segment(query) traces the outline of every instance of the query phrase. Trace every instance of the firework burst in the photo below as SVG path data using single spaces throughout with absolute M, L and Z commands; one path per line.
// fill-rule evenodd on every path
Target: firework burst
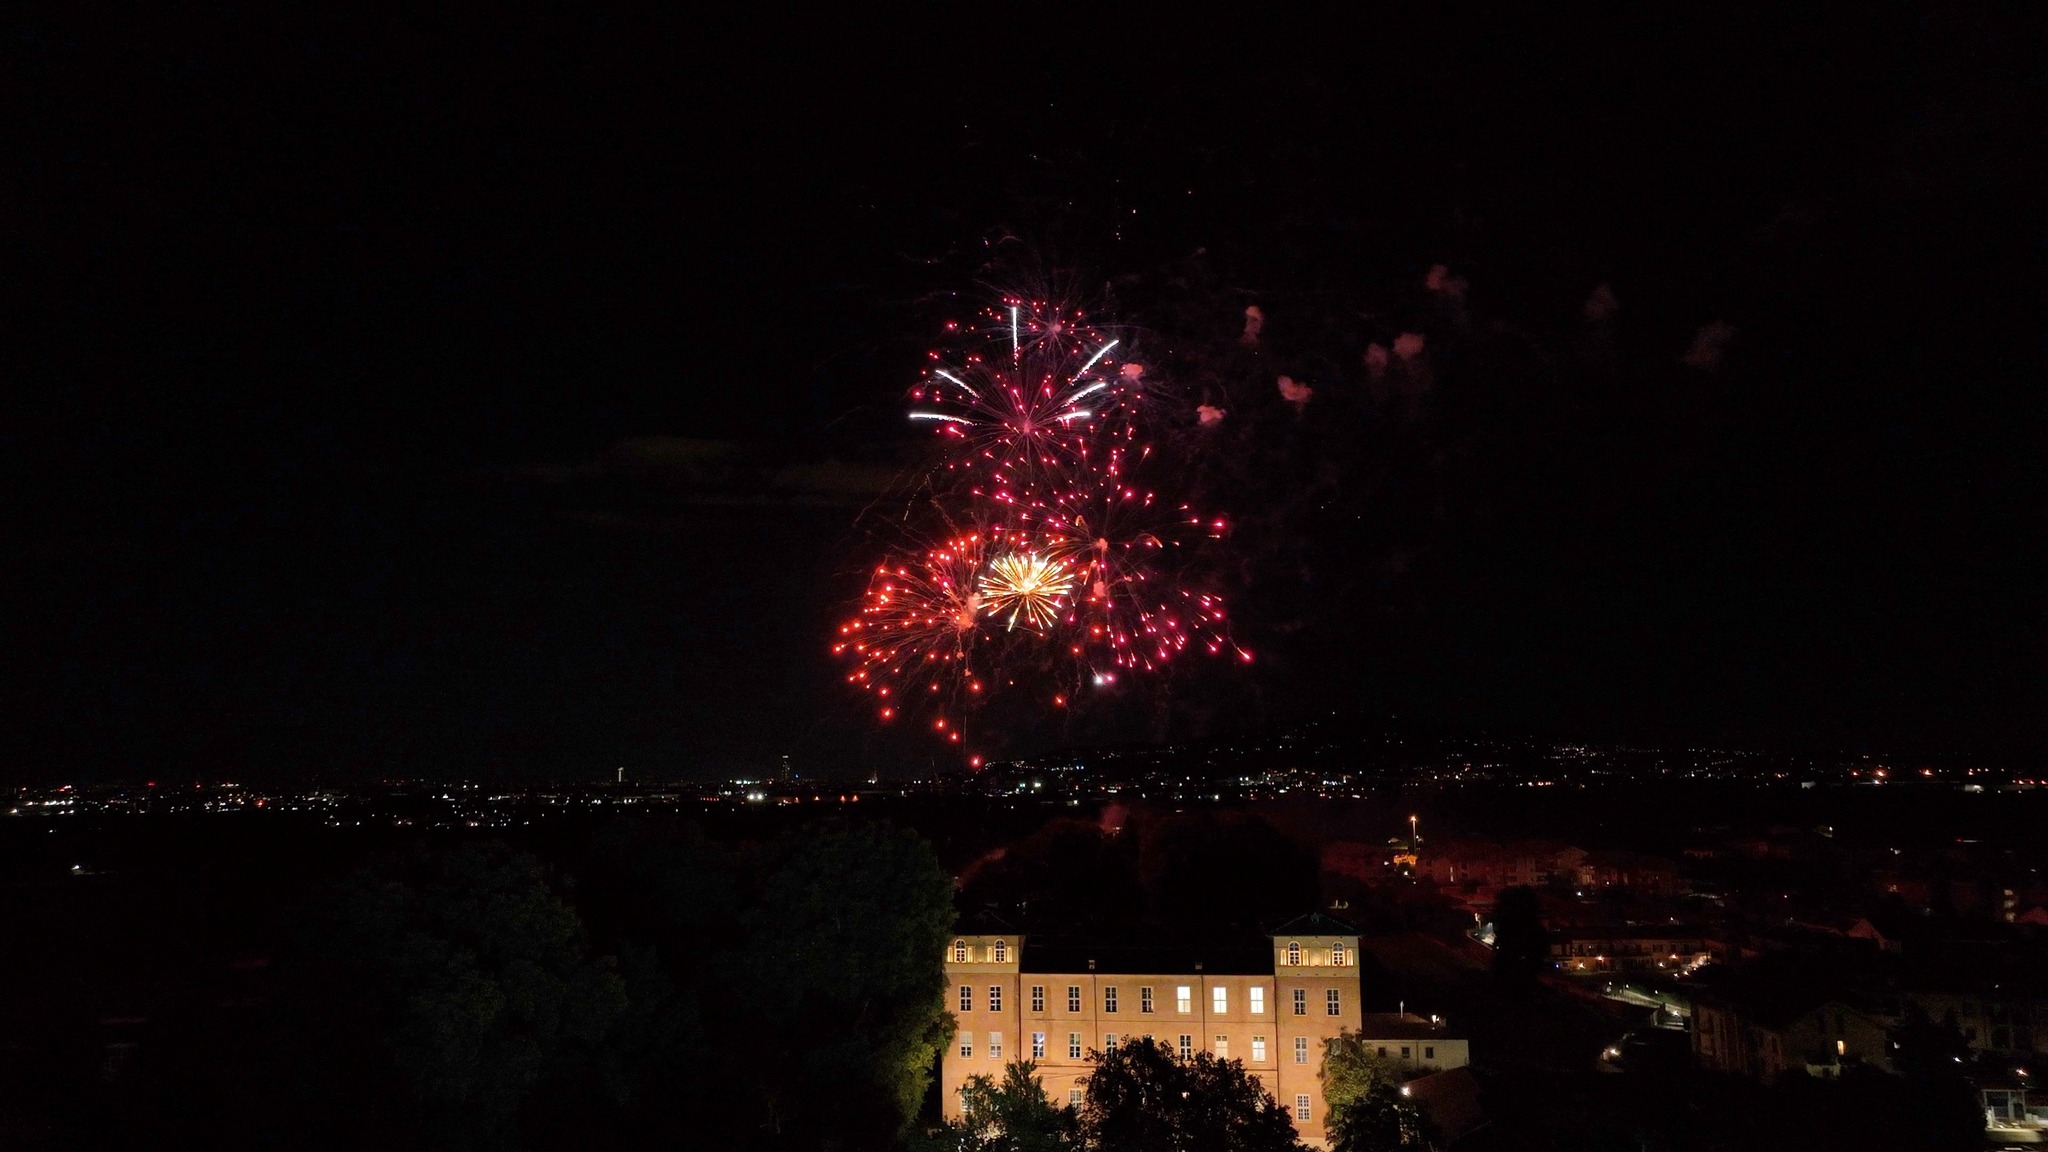
M 1020 620 L 1029 628 L 1046 632 L 1060 621 L 1064 600 L 1075 586 L 1075 573 L 1062 560 L 1031 552 L 1012 552 L 995 557 L 981 576 L 978 586 L 982 609 L 992 616 L 1006 617 L 1006 630 L 1014 631 Z
M 1171 474 L 1141 437 L 1146 420 L 1142 365 L 1118 358 L 1126 346 L 1090 324 L 1081 311 L 1007 298 L 972 326 L 948 325 L 957 340 L 947 353 L 936 352 L 910 395 L 909 419 L 935 428 L 940 449 L 918 500 L 900 520 L 914 535 L 925 516 L 948 527 L 934 544 L 898 547 L 871 575 L 857 614 L 842 624 L 833 652 L 852 663 L 847 681 L 874 695 L 883 722 L 914 714 L 942 738 L 959 747 L 968 714 L 999 692 L 1028 706 L 1066 707 L 1079 681 L 1109 684 L 1121 673 L 1158 673 L 1187 649 L 1251 658 L 1230 639 L 1222 599 L 1188 578 L 1204 542 L 1225 536 L 1225 522 L 1160 495 L 1143 480 L 1146 472 Z
M 959 534 L 937 546 L 887 562 L 874 569 L 857 615 L 842 624 L 832 652 L 853 662 L 846 681 L 876 696 L 878 717 L 888 722 L 907 712 L 935 712 L 937 730 L 947 729 L 946 711 L 960 708 L 962 695 L 980 694 L 984 682 L 975 670 L 976 642 L 982 632 L 983 596 L 978 587 L 986 565 L 984 535 L 972 532 Z
M 1130 417 L 1137 389 L 1113 354 L 1120 343 L 1088 325 L 1081 314 L 1013 299 L 966 337 L 966 349 L 950 358 L 935 351 L 922 379 L 911 391 L 910 421 L 932 425 L 947 443 L 944 470 L 966 476 L 973 496 L 1008 504 L 1037 500 L 1094 472 L 1101 456 L 1132 437 Z

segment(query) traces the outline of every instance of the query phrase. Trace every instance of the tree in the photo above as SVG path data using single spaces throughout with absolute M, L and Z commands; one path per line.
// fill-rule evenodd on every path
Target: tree
M 1091 1148 L 1101 1152 L 1183 1152 L 1194 1149 L 1228 1149 L 1234 1152 L 1290 1152 L 1299 1148 L 1293 1124 L 1285 1109 L 1252 1078 L 1238 1061 L 1220 1060 L 1205 1051 L 1182 1061 L 1150 1039 L 1134 1039 L 1108 1052 L 1092 1054 L 1096 1066 L 1088 1078 L 1081 1126 Z
M 1532 987 L 1549 962 L 1549 944 L 1547 932 L 1542 922 L 1536 893 L 1525 885 L 1505 888 L 1498 895 L 1494 911 L 1494 974 L 1499 982 L 1512 991 L 1525 992 Z
M 1332 1146 L 1338 1152 L 1393 1152 L 1404 1149 L 1433 1149 L 1436 1145 L 1434 1126 L 1420 1106 L 1402 1094 L 1402 1077 L 1396 1065 L 1366 1047 L 1361 1036 L 1347 1031 L 1327 1043 L 1319 1078 L 1322 1082 Z
M 754 899 L 739 918 L 739 941 L 713 963 L 706 1008 L 737 1051 L 735 1065 L 754 1070 L 750 1082 L 733 1085 L 775 1139 L 819 1145 L 882 1145 L 900 1137 L 924 1100 L 942 1046 L 951 1038 L 952 1022 L 944 1007 L 944 950 L 955 916 L 952 885 L 928 845 L 914 834 L 874 826 L 825 825 L 787 837 L 768 848 Z
M 964 1118 L 958 1123 L 947 1123 L 925 1138 L 921 1146 L 933 1152 L 1063 1152 L 1079 1148 L 1079 1120 L 1074 1109 L 1055 1106 L 1043 1090 L 1042 1081 L 1033 1075 L 1034 1065 L 1027 1061 L 1007 1064 L 1000 1084 L 985 1075 L 970 1076 L 962 1089 Z
M 626 1007 L 625 988 L 609 957 L 591 956 L 581 923 L 551 887 L 539 862 L 498 843 L 444 851 L 416 851 L 361 871 L 335 888 L 300 921 L 295 944 L 282 958 L 276 1020 L 282 1096 L 295 1101 L 292 1140 L 300 1146 L 492 1147 L 517 1145 L 521 1109 L 545 1084 L 591 1083 L 587 1073 Z

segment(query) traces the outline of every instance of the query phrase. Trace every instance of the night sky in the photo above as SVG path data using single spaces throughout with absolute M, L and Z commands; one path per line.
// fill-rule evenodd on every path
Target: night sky
M 1080 743 L 1269 735 L 1316 716 L 1606 740 L 2021 758 L 2048 751 L 2042 540 L 2048 500 L 2046 9 L 1995 3 L 1794 3 L 1585 16 L 1420 4 L 1343 23 L 1275 22 L 1255 7 L 1169 21 L 952 5 L 787 20 L 751 6 L 673 5 L 652 18 L 539 5 L 485 19 L 303 4 L 112 15 L 61 7 L 5 18 L 8 128 L 0 195 L 7 692 L 0 781 L 579 777 L 743 772 L 924 769 L 934 748 L 874 732 L 825 651 L 871 557 L 861 510 L 924 449 L 900 402 L 941 322 L 1033 277 L 1073 286 L 1142 330 L 1161 379 L 1233 412 L 1192 482 L 1248 524 L 1227 580 L 1254 669 L 1185 668 L 1164 691 L 998 740 L 1006 754 Z M 1428 337 L 1426 394 L 1373 400 L 1362 353 L 1407 331 Z M 1248 304 L 1269 317 L 1260 351 L 1230 350 Z M 1318 398 L 1297 414 L 1273 389 L 1279 373 L 1314 384 Z M 1733 329 L 1717 355 L 1686 356 L 1711 324 Z M 1589 320 L 1585 304 L 1604 282 L 1617 306 Z M 1426 287 L 1435 264 L 1470 288 Z

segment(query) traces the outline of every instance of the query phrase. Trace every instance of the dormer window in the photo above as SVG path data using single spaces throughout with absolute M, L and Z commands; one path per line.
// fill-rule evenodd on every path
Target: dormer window
M 953 959 L 955 963 L 967 963 L 969 958 L 968 946 L 964 940 L 956 940 L 953 946 Z
M 993 946 L 993 962 L 998 963 L 1007 963 L 1007 942 L 1002 940 L 997 940 Z
M 1301 945 L 1297 942 L 1290 942 L 1286 949 L 1286 963 L 1290 966 L 1299 966 L 1301 962 Z
M 1347 962 L 1346 949 L 1340 942 L 1332 946 L 1331 957 L 1332 966 L 1345 966 Z

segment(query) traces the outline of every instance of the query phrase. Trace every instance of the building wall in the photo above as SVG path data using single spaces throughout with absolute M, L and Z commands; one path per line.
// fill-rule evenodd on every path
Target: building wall
M 1406 1069 L 1422 1073 L 1431 1073 L 1467 1066 L 1469 1062 L 1469 1040 L 1430 1036 L 1387 1039 L 1362 1037 L 1361 1042 L 1366 1048 L 1400 1064 Z
M 1111 1041 L 1148 1036 L 1178 1053 L 1184 1035 L 1190 1051 L 1209 1051 L 1239 1062 L 1295 1116 L 1298 1095 L 1309 1095 L 1309 1119 L 1294 1121 L 1302 1139 L 1318 1147 L 1324 1140 L 1324 1111 L 1319 1074 L 1325 1041 L 1358 1024 L 1362 1013 L 1356 937 L 1298 937 L 1275 940 L 1275 974 L 1152 973 L 1020 973 L 1021 937 L 962 936 L 970 959 L 957 962 L 950 944 L 946 953 L 947 1004 L 958 1029 L 941 1065 L 943 1115 L 958 1120 L 961 1108 L 960 1089 L 973 1074 L 999 1078 L 1006 1064 L 1029 1059 L 1053 1103 L 1067 1104 L 1092 1070 L 1091 1054 L 1105 1050 Z M 1007 945 L 1008 963 L 990 959 L 999 938 Z M 1286 964 L 1289 943 L 1300 945 L 1300 965 Z M 1044 1033 L 1044 1057 L 1032 1055 L 1035 1033 Z M 1002 1035 L 1001 1056 L 990 1052 L 990 1033 Z M 989 988 L 1000 988 L 1000 1009 L 990 1009 Z M 1296 1064 L 1296 1039 L 1304 1040 L 1305 1063 Z M 961 1011 L 960 987 L 970 988 L 969 1009 Z M 1302 991 L 1302 1015 L 1294 1014 L 1294 991 Z M 1152 992 L 1152 1012 L 1143 1011 L 1145 989 Z M 1043 989 L 1042 1007 L 1034 1007 L 1034 989 Z M 1334 950 L 1341 948 L 1343 965 L 1332 964 Z M 1109 1011 L 1109 989 L 1115 989 L 1115 1011 Z M 1331 991 L 1337 992 L 1336 1014 L 1331 1014 Z M 1186 1011 L 1181 1010 L 1181 989 L 1187 990 Z M 1217 991 L 1224 994 L 1222 1011 L 1217 1009 Z M 963 1038 L 973 1042 L 963 1055 Z M 1254 1012 L 1253 990 L 1261 1001 Z

